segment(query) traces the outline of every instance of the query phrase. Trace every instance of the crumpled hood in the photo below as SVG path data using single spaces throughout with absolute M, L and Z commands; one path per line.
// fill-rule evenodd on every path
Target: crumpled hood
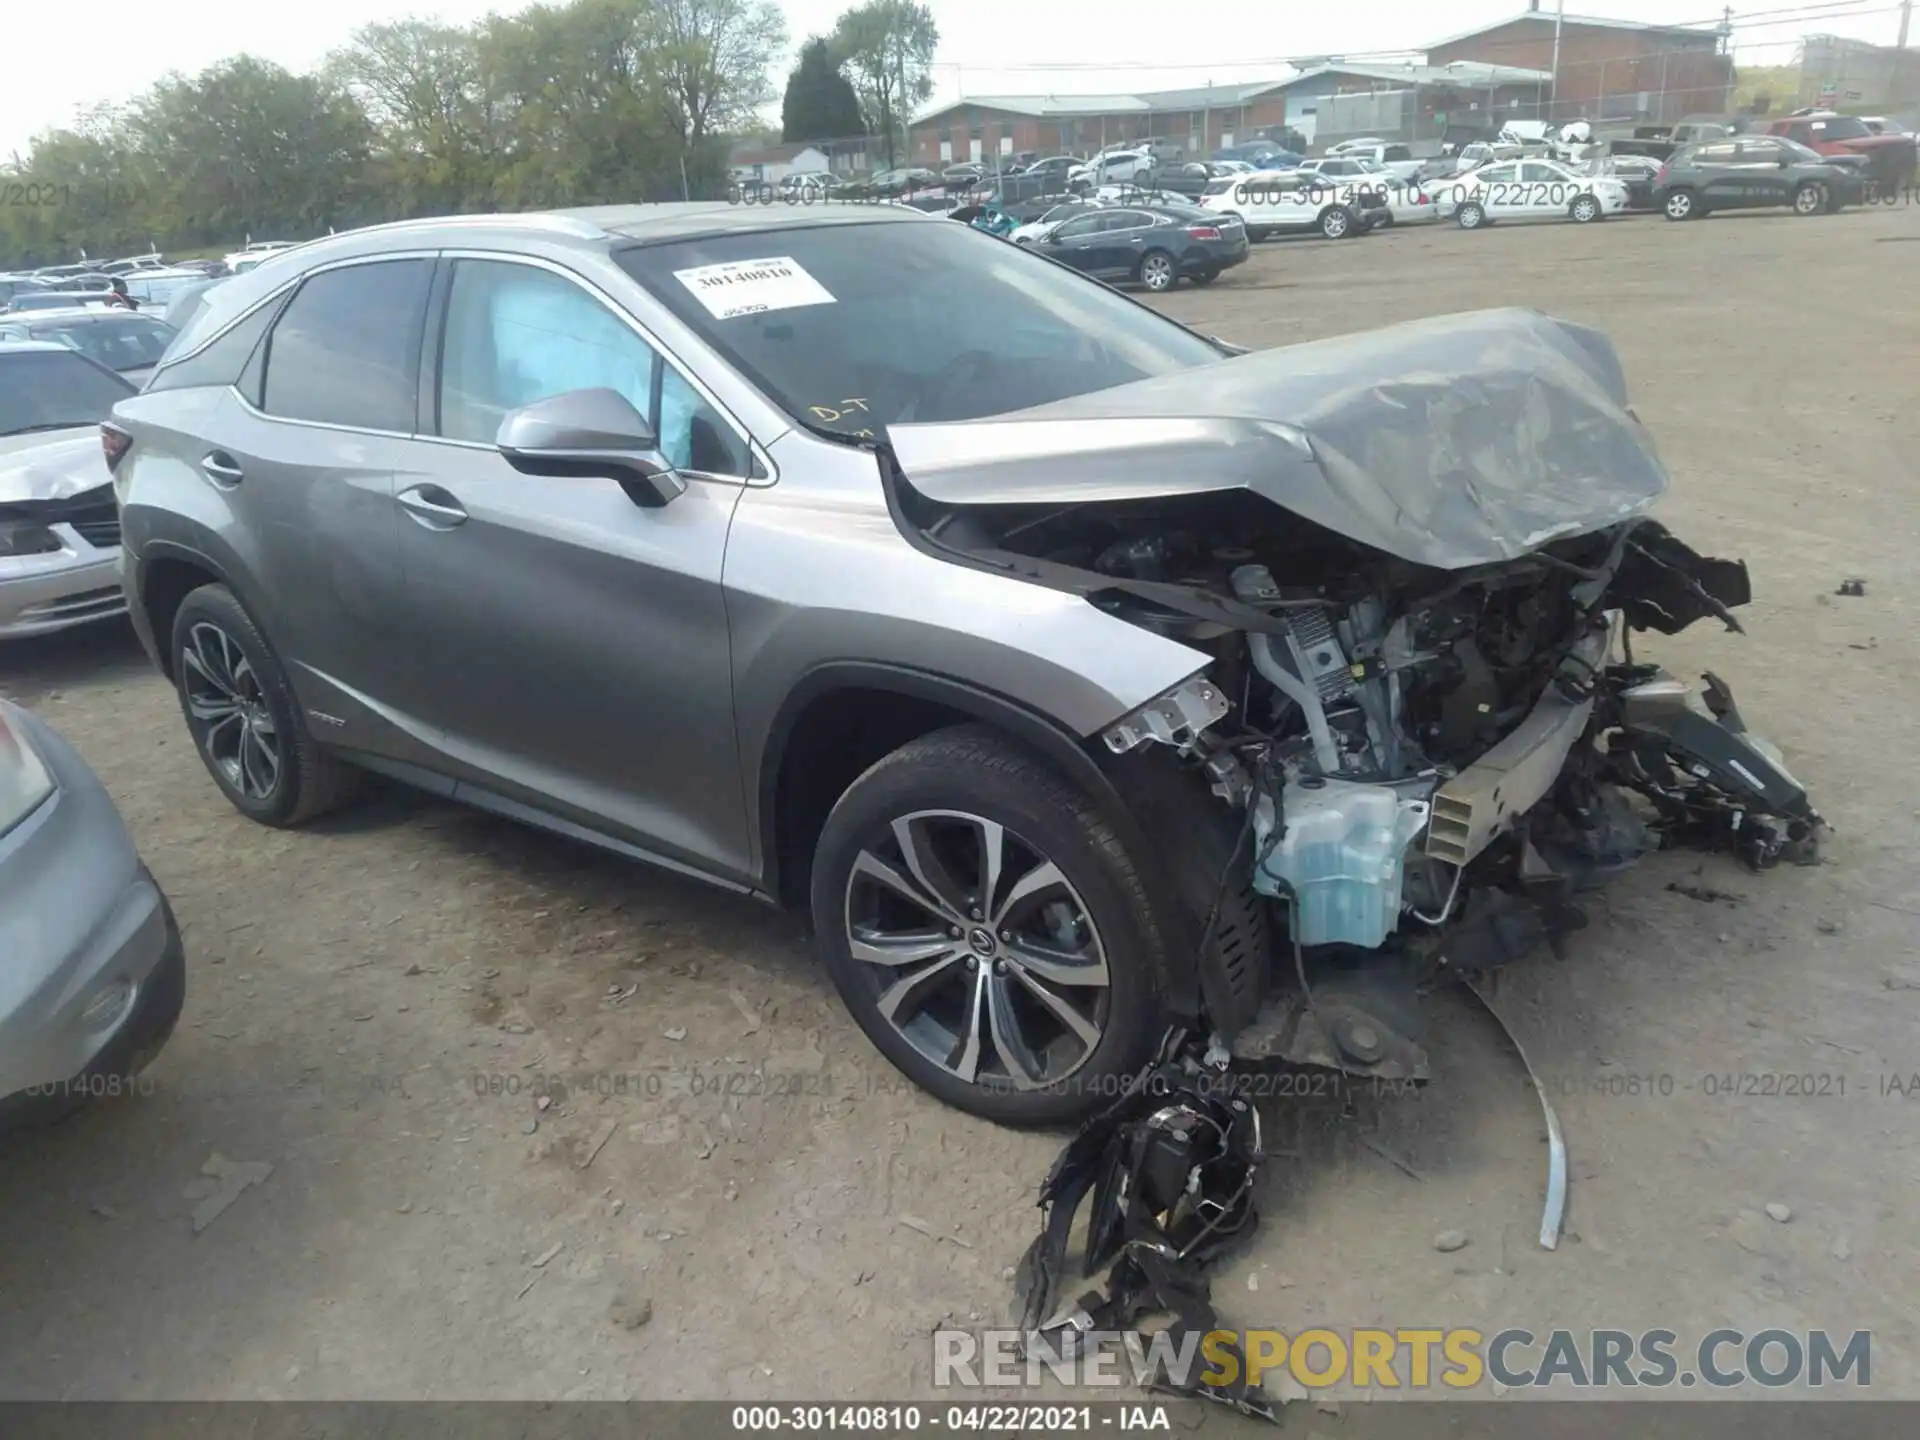
M 981 421 L 889 426 L 888 441 L 911 488 L 944 505 L 1081 504 L 1245 489 L 1364 545 L 1416 563 L 1451 570 L 1516 558 L 1557 539 L 1596 531 L 1646 510 L 1668 487 L 1650 435 L 1629 408 L 1622 369 L 1611 344 L 1599 331 L 1522 309 L 1503 309 L 1452 315 L 1233 358 Z
M 26 502 L 67 499 L 111 483 L 97 426 L 61 434 L 68 438 L 50 438 L 49 432 L 0 438 L 0 506 Z

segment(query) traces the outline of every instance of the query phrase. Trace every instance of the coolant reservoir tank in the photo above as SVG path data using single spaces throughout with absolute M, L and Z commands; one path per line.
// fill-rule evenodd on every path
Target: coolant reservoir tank
M 1255 812 L 1256 855 L 1264 856 L 1254 877 L 1255 889 L 1270 895 L 1291 895 L 1294 932 L 1301 945 L 1341 943 L 1376 949 L 1396 927 L 1401 906 L 1405 852 L 1427 823 L 1430 805 L 1388 787 L 1305 776 L 1283 788 L 1284 835 L 1268 848 L 1275 819 L 1270 801 L 1263 798 Z

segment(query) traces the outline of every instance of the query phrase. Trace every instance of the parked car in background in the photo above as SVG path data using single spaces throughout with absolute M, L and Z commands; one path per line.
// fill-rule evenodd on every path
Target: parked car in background
M 1019 244 L 1031 244 L 1066 220 L 1084 212 L 1100 208 L 1103 202 L 1085 197 L 1065 197 L 1048 206 L 1036 216 L 1020 222 L 1007 238 Z
M 115 403 L 136 393 L 130 382 L 63 343 L 0 339 L 0 640 L 49 632 L 122 614 L 126 606 L 119 585 L 120 528 L 99 431 Z
M 1329 239 L 1344 239 L 1364 234 L 1391 220 L 1386 197 L 1380 188 L 1357 184 L 1339 185 L 1311 174 L 1291 171 L 1222 178 L 1213 182 L 1199 204 L 1218 216 L 1239 218 L 1244 224 L 1250 241 L 1279 234 L 1316 232 Z
M 182 286 L 172 295 L 160 317 L 177 332 L 183 329 L 191 318 L 204 304 L 202 297 L 210 290 L 224 281 L 227 277 L 208 276 L 196 282 Z
M 1356 181 L 1343 182 L 1340 189 L 1371 188 L 1379 190 L 1385 197 L 1387 214 L 1384 224 L 1416 224 L 1438 219 L 1438 212 L 1433 185 L 1414 178 L 1406 178 L 1384 168 L 1378 161 L 1361 160 L 1368 173 Z
M 1214 152 L 1211 158 L 1216 161 L 1246 163 L 1258 172 L 1283 170 L 1298 165 L 1305 157 L 1272 142 L 1263 140 L 1223 148 Z
M 249 242 L 240 250 L 224 256 L 223 261 L 230 273 L 238 274 L 255 267 L 276 255 L 294 247 L 298 242 L 265 241 L 261 242 Z
M 1305 159 L 1293 168 L 1293 172 L 1305 176 L 1317 176 L 1329 181 L 1345 181 L 1358 180 L 1369 173 L 1360 158 L 1341 155 L 1330 155 L 1325 157 Z
M 1656 208 L 1653 195 L 1655 178 L 1663 163 L 1650 157 L 1634 155 L 1602 155 L 1589 160 L 1584 166 L 1574 167 L 1587 174 L 1611 176 L 1626 183 L 1628 190 L 1627 210 L 1632 211 L 1647 211 Z
M 1329 156 L 1340 156 L 1365 153 L 1379 149 L 1389 143 L 1381 137 L 1371 136 L 1364 136 L 1349 139 L 1330 145 L 1325 152 Z
M 1458 166 L 1452 173 L 1458 175 L 1468 173 L 1485 165 L 1511 159 L 1521 158 L 1524 148 L 1520 145 L 1502 141 L 1471 142 L 1460 149 L 1457 155 Z
M 1397 142 L 1340 149 L 1339 158 L 1358 160 L 1372 172 L 1388 174 L 1401 181 L 1411 181 L 1417 177 L 1423 163 L 1415 158 L 1409 146 Z
M 207 277 L 199 269 L 165 268 L 130 272 L 123 278 L 127 293 L 142 309 L 163 313 L 174 296 L 185 286 L 202 283 Z
M 126 257 L 101 264 L 98 268 L 103 274 L 127 276 L 141 271 L 167 269 L 167 262 L 156 250 L 145 255 Z
M 1911 137 L 1890 133 L 1876 133 L 1861 118 L 1816 110 L 1775 120 L 1766 127 L 1766 134 L 1790 140 L 1828 157 L 1861 157 L 1875 182 L 1890 189 L 1912 179 L 1919 154 Z
M 31 274 L 0 273 L 0 311 L 5 311 L 14 296 L 42 293 L 52 288 L 45 279 Z
M 1686 146 L 1734 136 L 1750 128 L 1749 117 L 1704 115 L 1687 117 L 1670 127 L 1654 126 L 1636 127 L 1631 137 L 1615 137 L 1606 142 L 1609 153 L 1644 155 L 1664 162 Z
M 1768 134 L 1723 138 L 1687 147 L 1668 161 L 1654 177 L 1652 201 L 1671 221 L 1698 219 L 1716 210 L 1788 206 L 1801 215 L 1827 214 L 1864 200 L 1867 181 L 1855 158 L 1844 164 L 1839 157 L 1827 157 L 1791 139 Z
M 1435 192 L 1441 218 L 1452 218 L 1464 230 L 1478 229 L 1497 221 L 1563 219 L 1586 224 L 1626 211 L 1630 193 L 1627 181 L 1618 177 L 1577 172 L 1561 164 L 1543 159 L 1526 159 L 1485 166 L 1455 180 L 1437 183 Z
M 19 706 L 0 700 L 0 896 L 0 955 L 5 955 L 5 983 L 0 985 L 0 1130 L 57 1120 L 91 1101 L 135 1094 L 138 1076 L 164 1048 L 182 1010 L 187 976 L 181 932 L 164 895 L 140 858 L 124 821 L 103 786 L 74 749 L 46 724 Z
M 1086 164 L 1069 172 L 1069 184 L 1093 187 L 1117 182 L 1146 183 L 1155 173 L 1161 162 L 1151 151 L 1139 148 L 1115 148 L 1101 152 Z
M 92 309 L 34 312 L 22 317 L 0 316 L 0 340 L 26 340 L 47 341 L 68 346 L 137 385 L 144 382 L 176 333 L 175 328 L 156 317 L 110 309 Z
M 1212 214 L 1196 206 L 1180 204 L 1127 204 L 1102 207 L 1063 221 L 1031 245 L 1032 250 L 1104 281 L 1137 283 L 1154 292 L 1170 290 L 1183 278 L 1200 285 L 1209 284 L 1225 270 L 1246 262 L 1249 236 L 1237 218 Z
M 109 292 L 90 291 L 70 292 L 63 290 L 40 289 L 16 291 L 8 303 L 4 313 L 9 316 L 31 313 L 81 308 L 109 310 L 123 308 Z

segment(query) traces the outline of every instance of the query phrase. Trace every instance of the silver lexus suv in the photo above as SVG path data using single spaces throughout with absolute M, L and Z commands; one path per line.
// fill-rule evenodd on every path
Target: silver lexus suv
M 1404 987 L 1515 957 L 1572 929 L 1580 883 L 1675 836 L 1731 836 L 1766 860 L 1807 841 L 1817 820 L 1797 785 L 1715 689 L 1711 716 L 1672 678 L 1614 655 L 1628 627 L 1672 629 L 1746 600 L 1744 567 L 1698 556 L 1642 514 L 1666 483 L 1602 337 L 1525 311 L 1463 316 L 1293 350 L 1244 355 L 1044 258 L 947 220 L 900 208 L 685 205 L 407 222 L 307 243 L 210 292 L 142 394 L 118 404 L 103 437 L 121 506 L 130 608 L 216 784 L 250 818 L 292 827 L 346 801 L 369 770 L 811 914 L 824 963 L 863 1029 L 894 1064 L 945 1101 L 1008 1123 L 1055 1123 L 1103 1106 L 1172 1031 L 1235 1053 L 1392 1076 L 1425 1067 Z

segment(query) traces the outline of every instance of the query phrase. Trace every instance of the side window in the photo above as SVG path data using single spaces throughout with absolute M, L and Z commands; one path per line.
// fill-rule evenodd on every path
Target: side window
M 1056 239 L 1070 239 L 1095 233 L 1099 226 L 1101 215 L 1095 214 L 1081 216 L 1063 223 L 1054 232 Z
M 441 357 L 438 405 L 439 433 L 448 438 L 491 445 L 507 412 L 534 401 L 578 389 L 611 388 L 624 396 L 656 429 L 663 454 L 676 466 L 731 476 L 750 475 L 751 463 L 743 441 L 700 395 L 609 307 L 575 282 L 538 267 L 508 262 L 458 261 L 449 295 Z
M 438 406 L 439 434 L 452 439 L 492 445 L 505 414 L 534 401 L 578 389 L 611 388 L 624 396 L 642 416 L 651 416 L 658 361 L 653 351 L 603 304 L 570 280 L 533 266 L 493 261 L 460 261 L 455 268 L 442 341 Z
M 1813 131 L 1811 126 L 1803 121 L 1789 126 L 1786 132 L 1788 137 L 1801 143 L 1810 143 L 1813 138 Z
M 1411 161 L 1413 157 L 1409 147 L 1402 145 L 1391 145 L 1384 147 L 1381 158 L 1386 162 L 1395 163 Z
M 1503 165 L 1485 168 L 1479 172 L 1479 178 L 1490 183 L 1509 183 L 1514 181 L 1517 167 L 1512 165 Z
M 1525 183 L 1547 183 L 1564 178 L 1547 165 L 1531 161 L 1520 166 L 1520 180 Z
M 409 434 L 415 429 L 417 362 L 432 265 L 426 258 L 362 263 L 316 274 L 302 283 L 267 339 L 262 409 L 276 417 Z
M 263 349 L 260 342 L 287 301 L 284 294 L 259 307 L 191 357 L 166 363 L 150 378 L 145 389 L 153 391 L 209 385 L 237 385 L 250 402 L 258 408 L 260 400 L 258 352 Z
M 1696 151 L 1693 158 L 1700 163 L 1727 163 L 1737 159 L 1738 147 L 1731 143 L 1718 143 L 1700 146 Z

